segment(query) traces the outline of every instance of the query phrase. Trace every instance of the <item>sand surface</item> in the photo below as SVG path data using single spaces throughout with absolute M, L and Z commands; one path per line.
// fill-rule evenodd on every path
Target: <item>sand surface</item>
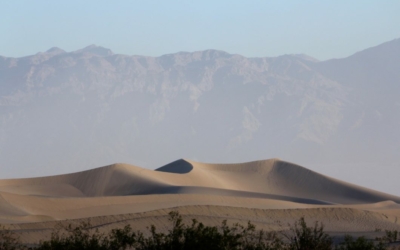
M 19 233 L 23 242 L 32 243 L 49 237 L 51 230 L 59 223 L 79 223 L 90 218 L 92 225 L 102 231 L 131 224 L 134 229 L 145 231 L 147 226 L 153 224 L 162 230 L 168 229 L 167 215 L 171 210 L 179 211 L 188 223 L 192 217 L 211 225 L 218 225 L 224 219 L 245 224 L 249 221 L 253 222 L 258 228 L 268 230 L 288 230 L 288 225 L 302 217 L 311 223 L 317 220 L 324 223 L 327 230 L 333 234 L 346 233 L 356 233 L 373 234 L 380 229 L 400 230 L 400 197 L 387 194 L 361 187 L 325 176 L 294 164 L 275 159 L 237 164 L 207 164 L 186 160 L 178 160 L 156 170 L 149 170 L 126 164 L 116 164 L 87 171 L 63 175 L 35 178 L 0 180 L 0 222 Z

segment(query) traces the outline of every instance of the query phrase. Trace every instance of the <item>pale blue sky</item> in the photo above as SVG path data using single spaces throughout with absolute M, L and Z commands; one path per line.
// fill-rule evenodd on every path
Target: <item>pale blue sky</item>
M 0 55 L 18 57 L 46 50 L 54 46 L 70 51 L 76 50 L 91 44 L 95 44 L 112 49 L 115 53 L 157 56 L 180 51 L 192 51 L 208 49 L 217 49 L 248 56 L 275 56 L 285 54 L 304 53 L 322 60 L 347 56 L 357 51 L 400 37 L 400 1 L 387 1 L 383 0 L 369 1 L 365 0 L 351 1 L 208 1 L 74 1 L 44 1 L 40 0 L 30 1 L 13 0 L 0 2 Z

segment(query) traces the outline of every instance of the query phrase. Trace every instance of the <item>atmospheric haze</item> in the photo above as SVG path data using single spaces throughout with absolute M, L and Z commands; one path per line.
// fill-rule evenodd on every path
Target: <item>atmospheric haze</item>
M 34 55 L 17 58 L 0 56 L 0 174 L 1 178 L 43 176 L 84 170 L 118 162 L 129 163 L 152 169 L 181 158 L 217 163 L 243 162 L 277 157 L 334 177 L 393 194 L 398 194 L 400 168 L 400 102 L 398 98 L 400 91 L 400 40 L 396 39 L 356 53 L 346 58 L 321 61 L 303 54 L 286 55 L 275 57 L 248 57 L 217 50 L 172 53 L 157 57 L 115 54 L 109 49 L 93 45 L 69 53 L 60 48 L 52 48 Z
M 179 212 L 186 224 L 195 219 L 207 225 L 216 226 L 226 219 L 229 223 L 253 223 L 258 229 L 290 236 L 290 227 L 303 218 L 311 225 L 320 221 L 336 245 L 346 235 L 376 239 L 400 230 L 400 97 L 400 1 L 269 1 L 211 0 L 197 1 L 50 1 L 0 1 L 0 223 L 30 248 L 51 237 L 53 229 L 90 222 L 94 229 L 106 235 L 113 229 L 128 225 L 147 234 L 150 224 L 167 234 L 170 223 L 168 215 L 171 211 Z

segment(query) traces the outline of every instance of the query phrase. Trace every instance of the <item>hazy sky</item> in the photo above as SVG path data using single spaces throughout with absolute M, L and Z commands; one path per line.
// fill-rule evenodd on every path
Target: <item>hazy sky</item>
M 366 0 L 352 1 L 211 1 L 73 1 L 16 1 L 0 1 L 0 55 L 18 57 L 44 51 L 54 46 L 62 48 L 67 51 L 77 50 L 91 44 L 95 44 L 112 49 L 115 53 L 157 56 L 180 51 L 192 51 L 208 49 L 217 49 L 249 56 L 275 56 L 284 54 L 303 53 L 322 60 L 336 57 L 345 57 L 357 51 L 400 37 L 400 1 Z

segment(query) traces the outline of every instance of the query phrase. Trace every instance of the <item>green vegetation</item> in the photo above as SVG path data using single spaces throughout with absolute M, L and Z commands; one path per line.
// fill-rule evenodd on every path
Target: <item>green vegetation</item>
M 83 223 L 75 227 L 71 226 L 55 229 L 52 234 L 50 240 L 40 242 L 36 247 L 30 249 L 44 250 L 67 249 L 99 250 L 106 249 L 119 250 L 124 249 L 147 250 L 198 250 L 202 249 L 211 250 L 223 249 L 242 250 L 326 250 L 334 249 L 341 250 L 378 250 L 389 249 L 387 244 L 397 241 L 398 231 L 385 231 L 385 236 L 376 243 L 363 237 L 355 238 L 346 235 L 343 242 L 337 246 L 333 246 L 332 238 L 325 232 L 323 225 L 317 222 L 311 227 L 307 226 L 304 217 L 297 221 L 288 233 L 278 232 L 267 233 L 263 231 L 258 231 L 254 225 L 249 222 L 246 226 L 236 224 L 229 226 L 227 221 L 223 221 L 220 226 L 206 226 L 193 218 L 191 225 L 185 225 L 180 215 L 176 212 L 171 212 L 168 217 L 172 225 L 170 230 L 166 234 L 158 232 L 153 224 L 149 229 L 149 236 L 145 236 L 141 231 L 134 232 L 129 225 L 122 228 L 111 230 L 107 236 L 91 226 L 89 222 Z M 19 249 L 29 249 L 20 244 L 17 237 L 9 230 L 2 227 L 0 231 L 0 250 Z

